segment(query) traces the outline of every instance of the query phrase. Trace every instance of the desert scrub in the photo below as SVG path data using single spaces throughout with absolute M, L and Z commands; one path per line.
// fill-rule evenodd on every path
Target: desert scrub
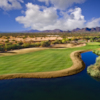
M 48 41 L 44 41 L 42 42 L 41 43 L 41 47 L 49 47 L 50 46 L 50 42 Z
M 87 73 L 88 73 L 93 77 L 95 77 L 100 78 L 100 58 L 99 56 L 96 60 L 96 63 L 94 65 L 90 65 L 87 69 Z
M 93 54 L 94 53 L 100 56 L 100 50 L 93 50 Z
M 60 40 L 56 40 L 51 43 L 52 44 L 62 44 L 62 41 Z

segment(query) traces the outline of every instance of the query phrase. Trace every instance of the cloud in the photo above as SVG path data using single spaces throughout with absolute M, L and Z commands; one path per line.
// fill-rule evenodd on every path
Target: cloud
M 47 6 L 48 4 L 49 6 L 49 0 L 37 0 L 41 2 L 45 2 Z
M 22 24 L 24 24 L 24 27 L 31 27 L 31 29 L 42 30 L 51 30 L 56 29 L 67 30 L 71 30 L 78 27 L 80 28 L 84 27 L 85 20 L 84 17 L 81 12 L 82 12 L 81 9 L 82 8 L 78 8 L 72 9 L 70 10 L 65 12 L 61 11 L 60 10 L 61 17 L 59 17 L 59 15 L 57 13 L 57 9 L 55 7 L 51 7 L 43 9 L 43 7 L 36 5 L 35 5 L 31 3 L 27 3 L 29 4 L 26 4 L 27 10 L 25 12 L 25 16 L 18 16 L 16 19 L 16 21 Z
M 23 0 L 0 0 L 0 8 L 6 11 L 14 9 L 21 9 L 22 8 L 21 3 L 25 3 L 24 2 Z
M 100 18 L 95 18 L 97 19 L 93 19 L 87 23 L 86 27 L 92 28 L 95 27 L 100 27 Z
M 75 3 L 77 4 L 78 2 L 78 4 L 83 3 L 86 1 L 84 0 L 58 0 L 60 1 L 56 0 L 39 0 L 37 1 L 44 2 L 45 2 L 48 6 L 50 2 L 52 4 L 58 9 L 65 10 L 67 8 L 71 6 Z

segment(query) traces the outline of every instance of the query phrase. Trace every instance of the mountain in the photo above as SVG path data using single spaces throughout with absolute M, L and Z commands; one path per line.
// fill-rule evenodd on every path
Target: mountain
M 75 32 L 80 30 L 80 28 L 75 28 L 77 29 L 73 29 L 72 32 Z
M 23 33 L 35 33 L 39 32 L 50 33 L 55 33 L 64 32 L 62 30 L 56 29 L 54 30 L 45 30 L 45 31 L 33 30 L 23 31 Z
M 82 32 L 80 33 L 89 32 L 100 32 L 100 27 L 92 28 L 91 28 L 85 27 L 87 28 L 81 28 L 83 29 L 78 28 L 74 29 L 71 31 L 67 30 L 69 31 L 63 31 L 59 29 L 49 30 L 42 31 L 34 30 L 24 31 L 27 33 L 34 33 L 38 32 L 45 33 L 57 33 L 66 32 L 67 33 L 74 32 L 72 33 L 79 32 L 77 33 Z
M 44 32 L 47 33 L 45 32 L 50 33 L 58 33 L 63 32 L 63 31 L 59 29 L 54 29 L 56 30 L 46 30 L 41 32 Z
M 84 28 L 77 30 L 79 29 L 73 29 L 75 30 L 71 32 L 100 32 L 100 27 L 92 28 L 86 28 L 88 27 Z
M 92 30 L 89 28 L 83 28 L 79 30 L 77 31 L 79 32 L 90 32 Z
M 72 31 L 66 30 L 68 31 L 63 31 L 59 29 L 49 30 L 40 31 L 38 30 L 29 30 L 18 32 L 0 32 L 1 33 L 68 33 L 72 32 L 73 33 L 77 33 L 75 32 L 79 33 L 92 32 L 100 32 L 100 27 L 93 28 L 89 28 L 88 27 L 84 28 L 81 29 L 79 28 L 73 29 Z
M 99 32 L 100 32 L 100 27 L 96 27 L 96 31 Z
M 42 31 L 36 30 L 29 30 L 27 31 L 23 31 L 23 33 L 35 33 L 40 32 Z

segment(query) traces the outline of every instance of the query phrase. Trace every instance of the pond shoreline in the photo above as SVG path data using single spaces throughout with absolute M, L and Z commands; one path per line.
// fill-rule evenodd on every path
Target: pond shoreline
M 76 51 L 72 52 L 70 56 L 72 60 L 73 64 L 70 68 L 65 69 L 57 71 L 46 72 L 42 72 L 30 73 L 26 73 L 12 74 L 0 75 L 0 80 L 9 79 L 24 78 L 54 78 L 67 76 L 76 74 L 80 72 L 85 69 L 85 64 L 81 58 L 81 53 L 87 52 L 92 50 L 79 50 L 81 51 Z

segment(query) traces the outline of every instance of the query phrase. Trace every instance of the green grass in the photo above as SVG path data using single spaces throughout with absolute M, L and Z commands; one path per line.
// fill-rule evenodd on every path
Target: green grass
M 89 45 L 100 45 L 100 42 L 91 42 L 89 43 L 87 44 Z
M 100 47 L 99 45 L 93 45 L 87 44 L 87 46 L 83 47 L 74 48 L 64 49 L 50 49 L 46 50 L 38 51 L 31 53 L 17 55 L 9 56 L 4 56 L 0 57 L 0 74 L 4 74 L 21 73 L 29 73 L 38 72 L 55 71 L 65 69 L 71 67 L 73 63 L 72 62 L 70 56 L 70 55 L 73 51 L 80 50 L 95 49 Z

